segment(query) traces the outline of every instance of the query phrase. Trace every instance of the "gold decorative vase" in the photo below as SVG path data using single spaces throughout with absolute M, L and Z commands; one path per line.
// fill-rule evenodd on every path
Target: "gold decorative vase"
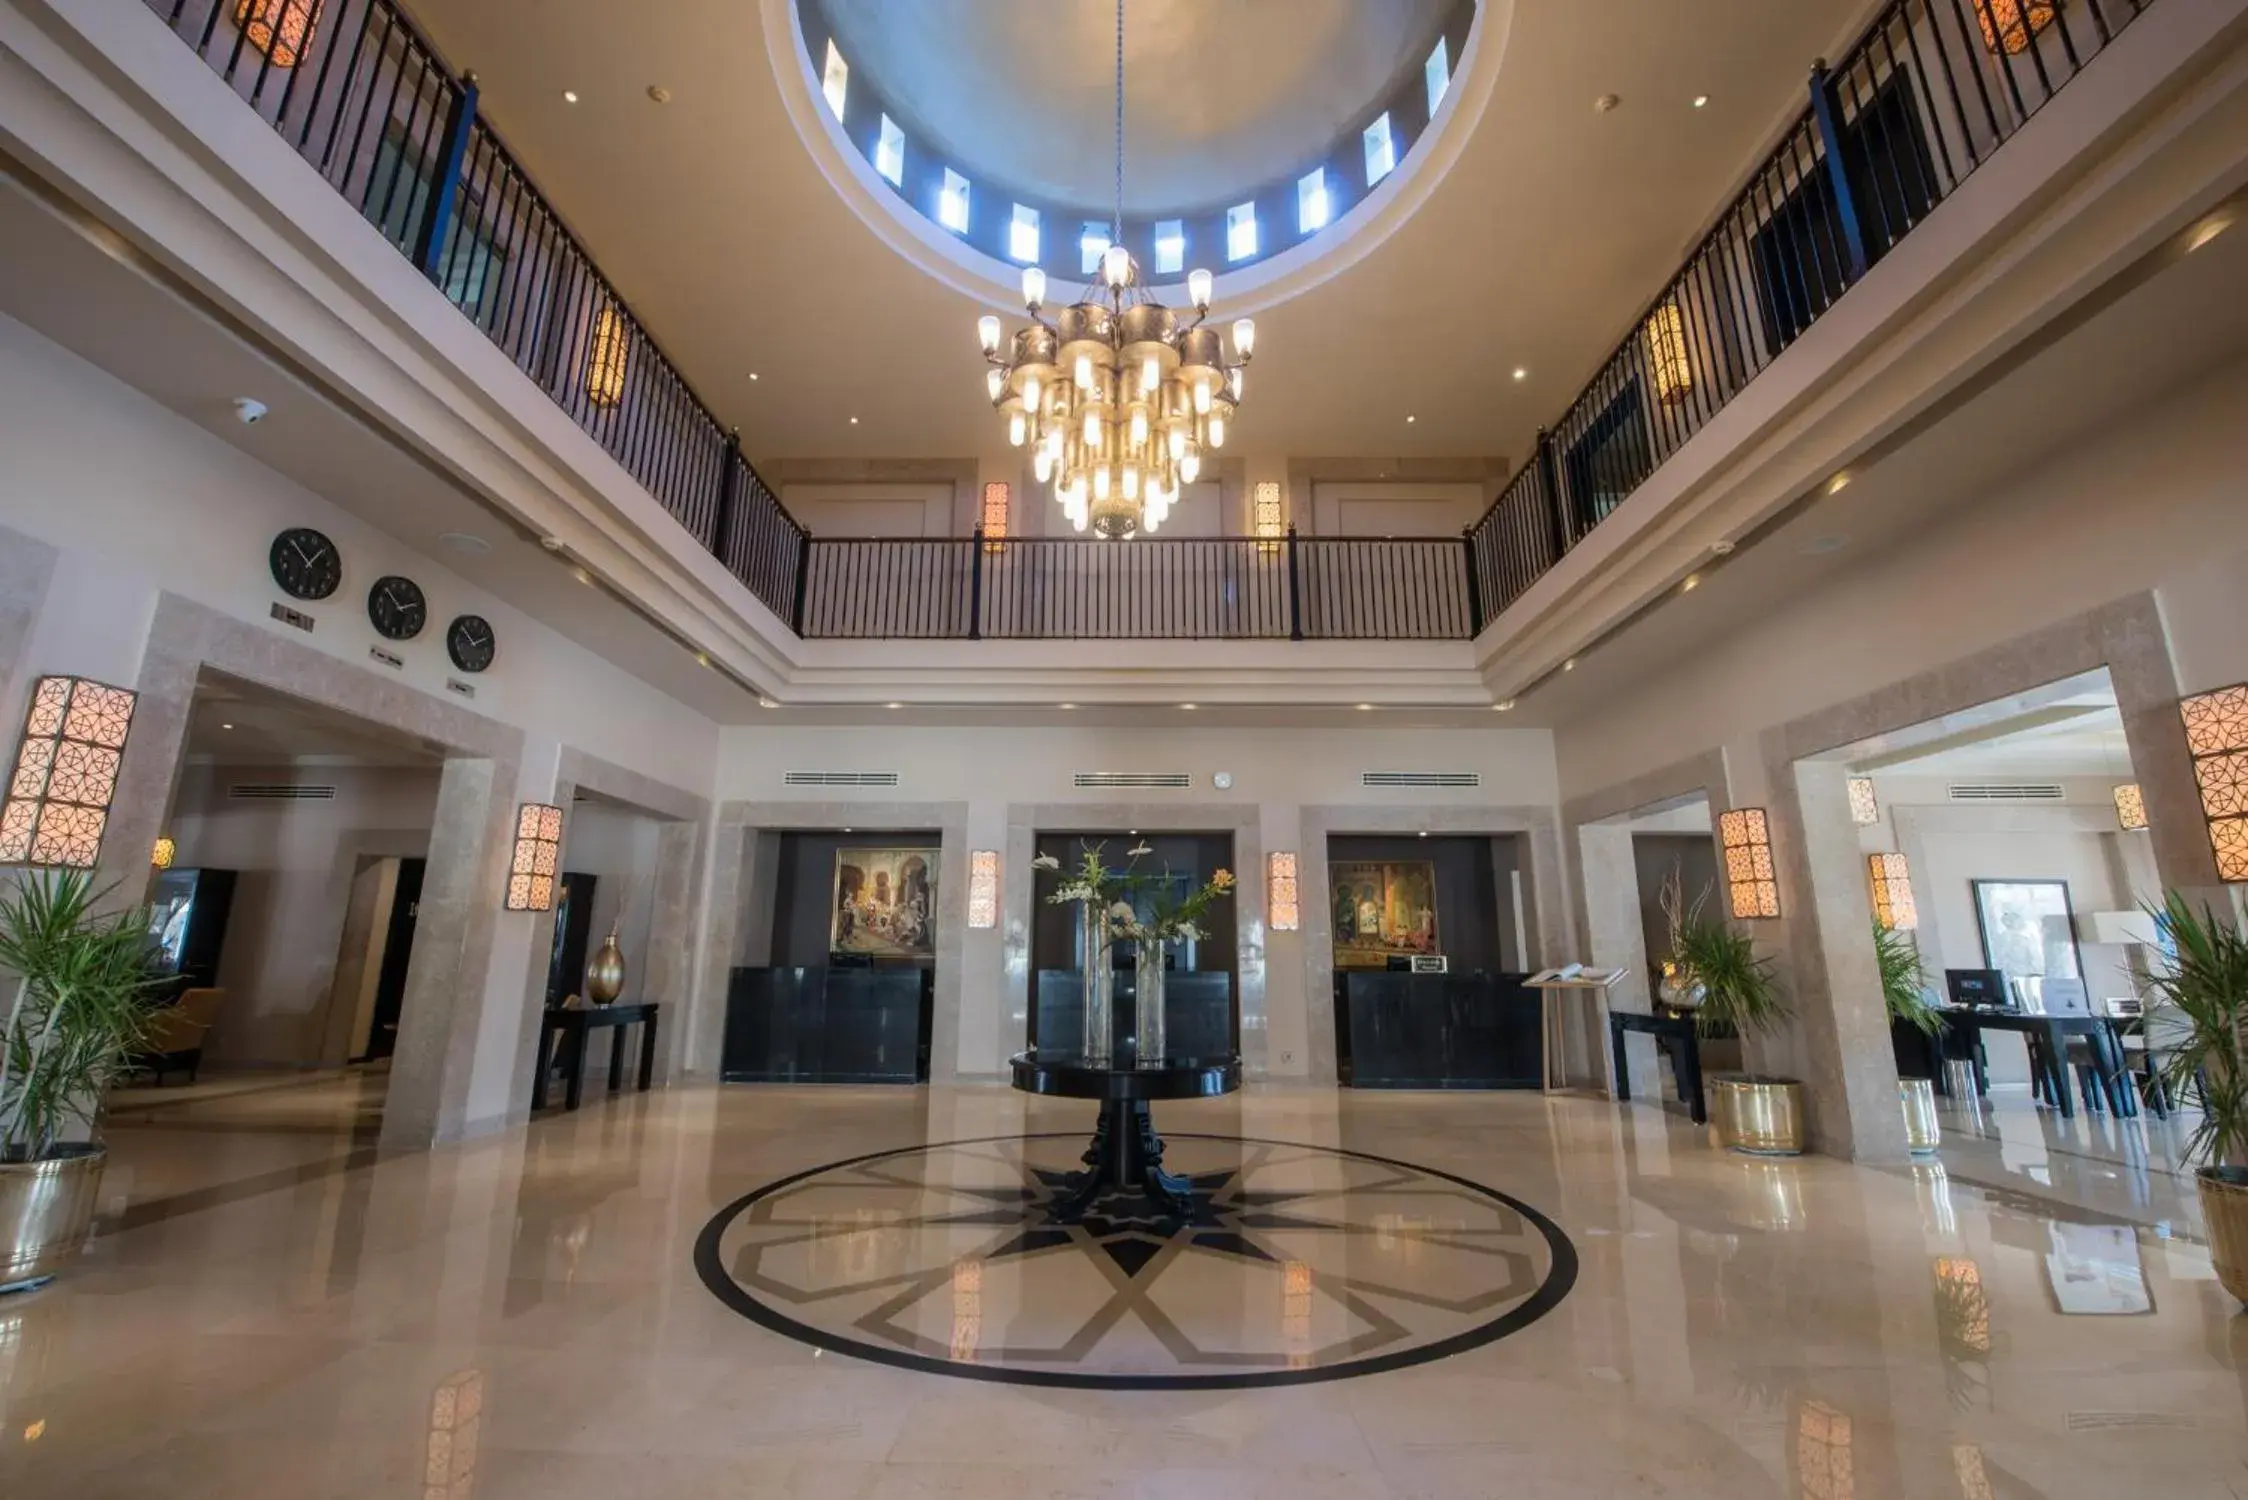
M 1922 1155 L 1935 1153 L 1940 1148 L 1942 1136 L 1932 1081 L 1925 1079 L 1901 1079 L 1898 1086 L 1909 1151 Z
M 2196 1177 L 2213 1267 L 2222 1286 L 2237 1300 L 2248 1305 L 2248 1174 L 2220 1177 L 2218 1168 L 2201 1168 Z
M 1789 1079 L 1742 1073 L 1715 1074 L 1707 1083 L 1708 1111 L 1720 1145 L 1732 1149 L 1762 1155 L 1800 1155 L 1806 1147 L 1801 1083 Z
M 67 1148 L 70 1154 L 30 1163 L 0 1164 L 0 1293 L 27 1290 L 48 1282 L 79 1254 L 91 1230 L 98 1200 L 98 1187 L 106 1161 L 106 1149 L 96 1144 Z
M 596 1006 L 610 1005 L 620 996 L 625 986 L 627 974 L 626 960 L 620 949 L 616 931 L 612 930 L 587 966 L 585 976 L 585 994 Z

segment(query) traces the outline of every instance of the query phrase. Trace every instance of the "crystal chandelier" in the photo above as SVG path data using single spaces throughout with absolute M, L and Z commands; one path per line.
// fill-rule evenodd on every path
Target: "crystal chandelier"
M 1255 324 L 1244 317 L 1232 325 L 1232 360 L 1216 328 L 1207 327 L 1214 277 L 1198 268 L 1186 279 L 1192 314 L 1165 308 L 1141 282 L 1139 266 L 1122 243 L 1124 92 L 1123 0 L 1118 0 L 1116 66 L 1116 206 L 1111 243 L 1101 257 L 1100 280 L 1077 302 L 1046 316 L 1046 274 L 1034 265 L 1023 272 L 1023 298 L 1033 325 L 1007 337 L 998 316 L 981 317 L 978 328 L 992 405 L 1006 417 L 1012 446 L 1033 445 L 1033 468 L 1076 528 L 1111 540 L 1157 530 L 1185 485 L 1196 483 L 1206 452 L 1222 448 L 1254 346 Z

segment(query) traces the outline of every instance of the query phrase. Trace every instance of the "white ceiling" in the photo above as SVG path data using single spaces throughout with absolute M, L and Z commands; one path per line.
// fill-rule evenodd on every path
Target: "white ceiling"
M 443 764 L 443 749 L 374 722 L 359 719 L 243 681 L 207 672 L 198 679 L 183 751 L 189 762 L 231 765 L 311 766 L 381 768 L 433 768 Z
M 1409 456 L 1519 454 L 1538 425 L 1555 418 L 1665 280 L 1782 121 L 1802 109 L 1810 60 L 1833 50 L 1865 8 L 1861 0 L 1572 0 L 1513 5 L 1493 98 L 1449 174 L 1411 219 L 1359 263 L 1261 318 L 1257 377 L 1237 427 L 1234 451 L 1294 455 Z M 729 0 L 622 6 L 603 0 L 418 0 L 415 9 L 452 65 L 478 71 L 486 113 L 721 420 L 740 424 L 751 457 L 978 456 L 998 448 L 972 328 L 983 307 L 913 268 L 860 222 L 819 170 L 784 109 L 775 67 L 803 68 L 801 57 L 769 58 L 758 6 Z M 1238 51 L 1257 34 L 1230 19 L 1279 0 L 1204 0 L 1178 9 L 1172 44 L 1201 49 L 1226 90 L 1258 96 L 1268 59 Z M 1035 59 L 1053 50 L 1019 5 L 962 7 L 964 38 Z M 1105 150 L 1082 169 L 1097 184 L 1111 171 Z M 1623 100 L 1611 114 L 1593 107 L 1609 92 Z M 1012 16 L 1028 41 L 999 37 Z
M 2079 702 L 1993 724 L 1983 729 L 1948 738 L 1927 752 L 1886 761 L 1880 768 L 1883 773 L 2001 781 L 2079 776 L 2129 778 L 2132 767 L 2121 717 L 2110 692 L 2104 703 Z
M 1127 215 L 1139 217 L 1214 209 L 1314 164 L 1407 76 L 1417 76 L 1454 0 L 1130 0 L 1126 10 Z M 908 137 L 965 166 L 979 185 L 1108 214 L 1112 199 L 1115 0 L 817 0 L 851 69 L 851 86 L 872 83 Z

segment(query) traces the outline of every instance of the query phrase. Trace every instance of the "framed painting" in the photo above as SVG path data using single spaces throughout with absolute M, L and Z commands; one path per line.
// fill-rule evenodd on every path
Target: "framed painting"
M 938 849 L 928 848 L 842 848 L 836 851 L 831 911 L 830 954 L 909 960 L 933 959 Z
M 1337 862 L 1330 867 L 1333 914 L 1334 965 L 1338 968 L 1385 968 L 1391 956 L 1439 953 L 1434 864 L 1429 861 L 1408 862 Z
M 2068 886 L 2060 880 L 1976 880 L 1972 883 L 1986 966 L 2003 971 L 2009 979 L 2083 978 Z

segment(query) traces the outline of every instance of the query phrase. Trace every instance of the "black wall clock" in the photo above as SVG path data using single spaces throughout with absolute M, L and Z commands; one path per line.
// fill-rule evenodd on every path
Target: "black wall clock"
M 465 673 L 481 673 L 491 666 L 496 654 L 496 636 L 489 622 L 477 615 L 465 614 L 456 618 L 449 627 L 446 639 L 448 653 L 454 665 Z
M 293 528 L 278 533 L 269 552 L 269 568 L 277 584 L 291 597 L 313 602 L 330 597 L 340 585 L 342 574 L 340 554 L 331 540 L 317 529 Z
M 403 641 L 412 639 L 420 633 L 427 621 L 427 603 L 421 587 L 403 576 L 389 575 L 377 580 L 369 591 L 368 611 L 371 622 L 381 635 L 390 640 Z

